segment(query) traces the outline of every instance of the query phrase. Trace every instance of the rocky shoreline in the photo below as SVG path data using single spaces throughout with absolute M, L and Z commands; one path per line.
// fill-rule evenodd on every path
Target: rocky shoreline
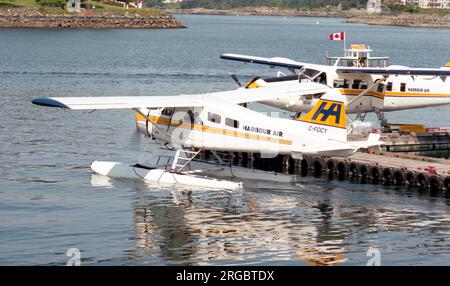
M 88 15 L 83 15 L 71 13 L 47 13 L 34 8 L 10 8 L 8 9 L 0 9 L 0 28 L 93 28 L 97 29 L 118 28 L 123 28 L 132 29 L 136 28 L 147 29 L 162 29 L 185 28 L 187 27 L 170 15 L 163 14 L 159 15 L 144 16 L 137 14 L 122 14 L 111 12 L 105 12 L 95 13 Z
M 363 15 L 352 18 L 347 19 L 343 22 L 350 23 L 356 23 L 374 25 L 401 26 L 410 27 L 444 28 L 450 28 L 450 16 L 440 16 L 424 14 L 416 14 L 403 13 L 399 14 L 392 14 L 370 15 Z
M 188 9 L 166 9 L 165 12 L 172 14 L 188 14 L 211 15 L 230 15 L 237 16 L 235 15 L 244 16 L 252 15 L 269 16 L 299 16 L 322 17 L 344 17 L 345 15 L 350 16 L 356 16 L 362 13 L 355 11 L 349 11 L 345 13 L 338 11 L 325 11 L 302 9 L 292 9 L 272 7 L 244 7 L 240 8 L 225 10 L 220 10 L 200 8 Z
M 442 28 L 450 28 L 450 15 L 446 16 L 442 16 L 433 14 L 427 14 L 415 13 L 417 14 L 405 13 L 377 14 L 369 14 L 364 10 L 351 10 L 347 11 L 337 10 L 319 10 L 297 9 L 290 9 L 263 7 L 248 7 L 228 10 L 214 10 L 201 8 L 191 9 L 179 9 L 165 10 L 171 14 L 192 14 L 215 15 L 238 15 L 243 16 L 250 15 L 273 16 L 288 16 L 319 17 L 344 18 L 346 23 L 356 23 L 374 25 L 398 26 L 419 27 Z

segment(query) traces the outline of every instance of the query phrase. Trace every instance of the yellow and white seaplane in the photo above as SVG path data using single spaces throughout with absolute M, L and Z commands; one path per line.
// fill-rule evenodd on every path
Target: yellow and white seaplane
M 231 189 L 241 188 L 243 183 L 215 179 L 204 175 L 226 176 L 270 180 L 285 180 L 283 176 L 260 174 L 255 170 L 234 167 L 221 161 L 218 155 L 218 164 L 203 161 L 198 158 L 201 150 L 236 152 L 248 152 L 279 155 L 284 154 L 299 158 L 306 154 L 330 156 L 348 156 L 360 149 L 382 144 L 378 134 L 370 134 L 367 141 L 347 141 L 346 119 L 344 97 L 337 90 L 315 82 L 311 82 L 298 85 L 291 85 L 254 89 L 239 88 L 231 91 L 191 95 L 167 96 L 82 97 L 35 98 L 31 102 L 37 105 L 82 110 L 115 109 L 133 109 L 140 118 L 140 128 L 159 144 L 166 146 L 168 150 L 173 150 L 169 157 L 164 152 L 145 164 L 136 164 L 132 165 L 115 162 L 103 162 L 95 161 L 90 168 L 96 173 L 112 177 L 127 178 L 139 178 L 163 184 L 178 184 L 210 188 Z M 241 105 L 251 102 L 279 99 L 293 95 L 300 96 L 316 93 L 323 94 L 311 111 L 295 120 L 282 118 L 274 118 L 247 108 Z
M 257 77 L 247 84 L 245 88 L 256 88 L 272 86 L 278 86 L 308 82 L 318 82 L 337 89 L 345 97 L 346 109 L 347 113 L 357 114 L 357 119 L 364 120 L 365 114 L 369 112 L 376 112 L 382 126 L 388 124 L 383 112 L 436 106 L 450 104 L 450 62 L 440 68 L 413 68 L 395 65 L 388 65 L 388 57 L 371 57 L 371 49 L 362 44 L 352 44 L 350 49 L 345 49 L 345 57 L 332 57 L 326 56 L 326 65 L 299 62 L 286 58 L 278 57 L 268 58 L 235 54 L 221 54 L 222 59 L 251 63 L 267 65 L 271 67 L 281 67 L 289 69 L 294 75 L 287 75 L 279 71 L 277 77 L 265 79 Z M 294 95 L 278 99 L 270 99 L 261 103 L 297 113 L 308 112 L 320 98 L 322 93 L 298 96 Z

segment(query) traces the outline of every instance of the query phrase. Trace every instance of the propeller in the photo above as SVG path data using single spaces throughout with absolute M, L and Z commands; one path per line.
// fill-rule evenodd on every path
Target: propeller
M 240 87 L 242 86 L 242 85 L 237 77 L 234 73 L 231 73 L 229 74 L 230 76 L 236 84 Z

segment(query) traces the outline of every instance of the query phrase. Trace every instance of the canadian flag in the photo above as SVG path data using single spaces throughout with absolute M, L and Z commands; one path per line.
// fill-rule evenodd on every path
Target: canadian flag
M 339 40 L 345 40 L 345 32 L 337 32 L 339 33 L 334 33 L 329 35 L 329 39 L 332 40 L 336 41 Z

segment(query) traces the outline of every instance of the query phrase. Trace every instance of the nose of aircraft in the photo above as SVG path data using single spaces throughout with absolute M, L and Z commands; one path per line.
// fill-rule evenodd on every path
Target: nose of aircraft
M 138 113 L 136 113 L 135 116 L 136 126 L 139 132 L 145 135 L 152 134 L 152 129 L 153 125 L 151 124 L 147 124 L 146 119 L 144 116 Z

